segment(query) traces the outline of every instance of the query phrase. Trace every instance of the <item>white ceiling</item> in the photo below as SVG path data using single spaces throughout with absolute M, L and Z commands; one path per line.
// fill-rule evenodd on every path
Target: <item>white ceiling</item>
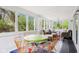
M 25 11 L 27 11 L 28 12 L 29 11 L 33 13 L 38 15 L 42 15 L 43 17 L 47 17 L 47 18 L 55 20 L 56 19 L 57 20 L 58 19 L 62 20 L 67 19 L 69 20 L 70 18 L 71 20 L 74 13 L 78 8 L 77 6 L 6 6 L 8 7 L 4 6 L 5 7 L 1 6 L 4 8 L 9 9 L 14 11 L 21 12 L 26 14 L 27 13 Z M 24 12 L 24 8 L 25 10 Z
M 45 17 L 52 19 L 56 18 L 59 19 L 71 19 L 73 15 L 75 10 L 76 10 L 77 7 L 75 6 L 20 6 L 20 8 L 22 8 L 26 10 L 30 11 L 37 14 L 42 15 Z

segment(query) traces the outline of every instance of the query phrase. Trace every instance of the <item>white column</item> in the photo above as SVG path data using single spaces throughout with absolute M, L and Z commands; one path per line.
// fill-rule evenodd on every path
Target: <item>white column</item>
M 78 54 L 79 52 L 79 15 L 77 15 L 78 21 L 78 38 L 76 46 Z
M 54 30 L 53 27 L 53 22 L 55 21 L 51 20 L 51 30 L 53 31 Z
M 44 18 L 44 31 L 45 29 L 45 22 L 46 20 Z
M 53 21 L 49 20 L 49 29 L 53 30 L 52 29 L 52 22 Z
M 15 12 L 15 32 L 18 32 L 18 12 Z
M 78 25 L 78 35 L 77 33 L 78 37 L 77 35 L 78 38 L 77 43 L 76 45 L 76 19 L 74 19 L 74 22 L 75 24 L 72 25 L 74 25 L 73 30 L 74 28 L 73 37 L 74 42 L 75 40 L 75 45 L 77 49 L 77 52 L 79 52 L 79 15 L 77 15 Z
M 48 22 L 46 18 L 46 31 L 48 28 Z
M 30 16 L 26 15 L 26 31 L 28 31 L 28 17 Z
M 39 33 L 40 27 L 40 21 L 39 17 L 36 17 L 36 29 Z
M 48 29 L 50 29 L 50 20 L 48 20 Z
M 34 30 L 35 32 L 36 22 L 35 24 L 36 17 L 34 17 Z
M 74 43 L 76 44 L 76 17 L 74 17 L 73 22 L 73 31 L 72 29 L 73 33 L 72 31 L 73 39 Z
M 77 41 L 78 45 L 78 51 L 79 49 L 79 14 L 78 17 L 78 43 Z

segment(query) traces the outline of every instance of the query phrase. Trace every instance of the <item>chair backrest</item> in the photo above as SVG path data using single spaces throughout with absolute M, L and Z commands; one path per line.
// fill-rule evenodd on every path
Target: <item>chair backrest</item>
M 15 40 L 15 43 L 18 50 L 21 46 L 22 41 L 20 40 Z
M 52 41 L 59 39 L 58 38 L 57 34 L 54 34 L 52 37 Z
M 66 38 L 66 39 L 69 38 L 69 33 L 67 32 L 62 32 L 61 37 Z
M 15 43 L 18 50 L 18 53 L 22 53 L 26 52 L 26 42 L 24 40 L 16 39 L 15 38 Z
M 48 44 L 48 51 L 50 52 L 55 48 L 56 42 L 52 42 Z

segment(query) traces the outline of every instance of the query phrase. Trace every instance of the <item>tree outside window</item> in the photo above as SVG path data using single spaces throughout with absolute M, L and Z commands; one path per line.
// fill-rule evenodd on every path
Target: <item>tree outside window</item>
M 42 29 L 44 29 L 44 20 L 42 18 Z
M 28 28 L 29 32 L 30 30 L 34 30 L 34 18 L 31 16 L 29 16 L 28 19 Z
M 56 29 L 68 29 L 68 20 L 64 20 L 63 22 L 57 21 L 53 22 L 53 28 Z
M 15 13 L 9 10 L 3 9 L 4 8 L 0 8 L 0 32 L 11 32 L 15 31 Z
M 21 31 L 26 31 L 26 19 L 25 15 L 19 15 L 18 18 L 18 30 Z

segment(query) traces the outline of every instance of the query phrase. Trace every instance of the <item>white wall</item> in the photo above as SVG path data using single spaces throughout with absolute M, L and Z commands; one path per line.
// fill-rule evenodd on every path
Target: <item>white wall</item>
M 78 44 L 76 45 L 78 53 L 79 53 L 79 25 L 78 27 Z M 78 26 L 79 24 L 79 14 L 78 16 Z
M 76 45 L 76 18 L 74 18 L 73 23 L 73 41 L 78 53 L 79 53 L 79 25 L 78 28 L 78 41 Z M 79 24 L 79 15 L 78 17 L 78 26 Z
M 7 53 L 16 48 L 13 37 L 14 34 L 13 33 L 11 34 L 12 33 L 8 34 L 9 33 L 2 34 L 1 32 L 2 36 L 0 36 L 0 53 Z M 3 37 L 3 35 L 4 35 L 4 36 Z

